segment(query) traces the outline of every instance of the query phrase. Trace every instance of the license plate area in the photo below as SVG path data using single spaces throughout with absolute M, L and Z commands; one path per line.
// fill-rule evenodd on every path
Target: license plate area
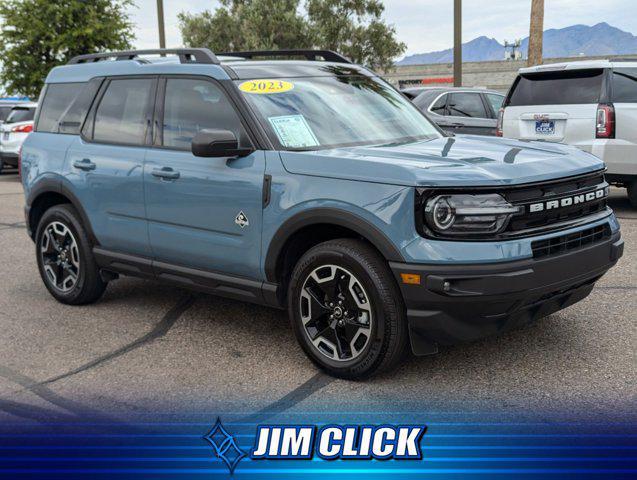
M 536 134 L 543 135 L 555 135 L 555 122 L 551 120 L 535 120 L 535 130 Z

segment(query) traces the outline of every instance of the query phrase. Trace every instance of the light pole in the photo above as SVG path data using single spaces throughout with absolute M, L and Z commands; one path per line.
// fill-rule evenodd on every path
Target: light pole
M 157 0 L 158 27 L 159 33 L 159 44 L 162 49 L 166 48 L 165 32 L 164 19 L 163 0 Z
M 528 51 L 528 66 L 538 65 L 542 63 L 543 37 L 544 0 L 532 0 L 531 6 L 530 29 Z
M 453 64 L 454 86 L 458 87 L 462 86 L 462 11 L 461 13 L 462 0 L 454 0 L 454 40 L 453 57 L 454 61 Z

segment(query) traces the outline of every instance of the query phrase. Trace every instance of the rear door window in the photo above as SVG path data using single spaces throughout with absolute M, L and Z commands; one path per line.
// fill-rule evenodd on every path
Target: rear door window
M 603 69 L 589 69 L 585 70 L 567 70 L 556 72 L 543 72 L 520 75 L 512 90 L 507 106 L 546 105 L 581 104 L 594 104 L 599 103 L 601 94 L 604 75 Z
M 623 69 L 614 69 L 612 77 L 612 101 L 618 103 L 637 103 L 637 68 L 625 68 Z
M 139 145 L 144 144 L 148 125 L 150 102 L 154 87 L 155 80 L 150 78 L 141 78 L 137 79 L 118 79 L 110 81 L 97 109 L 95 115 L 93 139 L 98 142 Z
M 488 118 L 483 101 L 479 93 L 452 93 L 447 104 L 448 114 L 451 116 L 478 118 Z
M 14 123 L 30 121 L 34 119 L 35 112 L 35 108 L 14 107 L 11 111 L 6 120 L 6 123 Z

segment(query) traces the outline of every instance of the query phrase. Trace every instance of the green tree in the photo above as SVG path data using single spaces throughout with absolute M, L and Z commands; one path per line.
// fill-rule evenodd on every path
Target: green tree
M 0 16 L 2 23 L 0 34 L 0 54 L 3 64 L 0 74 L 0 80 L 9 94 L 22 94 L 36 98 L 41 89 L 45 78 L 51 68 L 65 63 L 72 57 L 80 54 L 111 50 L 118 50 L 130 48 L 130 40 L 134 38 L 132 27 L 125 9 L 132 4 L 132 0 L 59 0 L 54 2 L 49 0 L 1 0 L 0 5 Z
M 383 22 L 384 5 L 378 0 L 306 0 L 306 7 L 314 44 L 321 47 L 337 51 L 347 56 L 356 63 L 367 65 L 373 68 L 388 70 L 393 66 L 393 59 L 406 51 L 406 44 L 397 41 L 395 28 Z
M 306 48 L 310 46 L 307 22 L 298 12 L 299 0 L 221 0 L 221 6 L 213 12 L 208 11 L 195 15 L 182 12 L 178 16 L 184 44 L 188 46 L 207 47 L 214 51 L 230 51 L 267 49 Z
M 406 51 L 405 44 L 397 40 L 395 28 L 383 22 L 384 5 L 378 0 L 305 0 L 304 11 L 300 12 L 300 0 L 221 0 L 221 6 L 213 12 L 208 10 L 196 15 L 184 13 L 179 14 L 180 28 L 185 45 L 196 47 L 207 47 L 215 51 L 310 48 L 331 49 L 350 57 L 354 61 L 374 68 L 389 69 L 393 64 L 393 59 Z

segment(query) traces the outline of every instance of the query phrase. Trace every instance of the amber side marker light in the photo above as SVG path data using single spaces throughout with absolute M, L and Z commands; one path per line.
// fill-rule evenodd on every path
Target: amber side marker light
M 421 277 L 419 274 L 401 273 L 401 278 L 403 283 L 406 284 L 419 285 L 421 282 Z

